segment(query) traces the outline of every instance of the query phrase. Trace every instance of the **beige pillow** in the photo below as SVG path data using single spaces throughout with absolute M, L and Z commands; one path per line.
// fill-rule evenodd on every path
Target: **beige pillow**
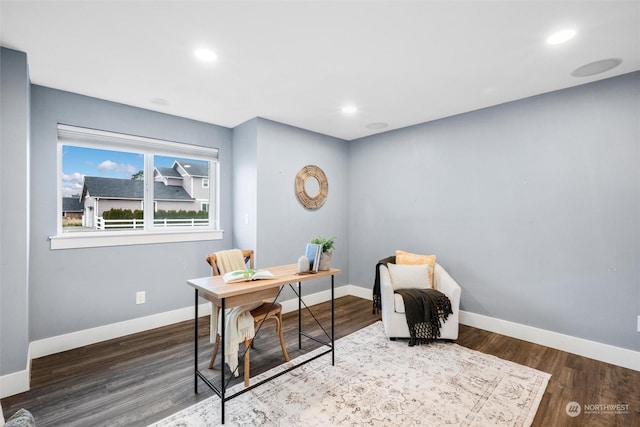
M 396 264 L 408 265 L 425 264 L 429 265 L 429 270 L 428 274 L 430 287 L 436 289 L 434 278 L 434 274 L 436 262 L 436 255 L 424 255 L 416 254 L 400 250 L 396 250 Z
M 428 272 L 428 264 L 404 265 L 389 263 L 387 265 L 391 279 L 391 285 L 394 290 L 411 288 L 420 289 L 429 289 Z

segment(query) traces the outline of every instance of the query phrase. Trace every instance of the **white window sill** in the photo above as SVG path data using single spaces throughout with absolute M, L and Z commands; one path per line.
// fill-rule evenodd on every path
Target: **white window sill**
M 49 237 L 51 250 L 66 249 L 100 247 L 138 245 L 146 244 L 169 243 L 211 240 L 219 240 L 223 238 L 224 231 L 220 230 L 166 231 L 127 232 L 95 232 L 85 233 L 75 232 Z

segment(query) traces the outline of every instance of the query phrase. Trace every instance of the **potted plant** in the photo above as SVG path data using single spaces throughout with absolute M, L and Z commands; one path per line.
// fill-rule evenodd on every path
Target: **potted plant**
M 322 246 L 322 252 L 318 269 L 321 270 L 329 270 L 332 254 L 332 250 L 335 246 L 335 241 L 336 237 L 326 238 L 320 235 L 319 235 L 311 240 L 311 243 L 317 244 Z

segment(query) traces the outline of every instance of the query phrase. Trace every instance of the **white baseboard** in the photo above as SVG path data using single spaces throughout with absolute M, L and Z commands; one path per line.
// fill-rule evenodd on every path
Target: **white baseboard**
M 25 369 L 25 370 L 12 373 L 0 377 L 0 399 L 30 390 L 29 389 L 30 381 L 30 369 Z
M 558 333 L 512 322 L 460 310 L 459 320 L 461 324 L 478 328 L 541 345 L 619 366 L 633 370 L 640 371 L 640 352 Z
M 464 311 L 460 311 L 460 323 L 519 339 L 635 370 L 640 372 L 640 352 L 565 335 L 503 320 Z M 29 349 L 28 367 L 31 359 L 41 357 L 76 348 L 192 319 L 193 315 L 193 306 L 171 311 L 44 339 L 31 342 Z M 29 390 L 30 370 L 26 370 L 6 375 L 0 377 L 0 399 L 9 396 Z M 335 298 L 349 295 L 372 300 L 372 290 L 357 286 L 345 285 L 334 289 Z M 330 300 L 330 290 L 304 295 L 305 303 L 309 306 Z M 297 298 L 280 302 L 285 313 L 297 310 L 298 306 Z M 209 303 L 199 304 L 199 316 L 210 315 Z
M 193 306 L 129 320 L 57 336 L 31 342 L 30 349 L 32 358 L 37 358 L 108 340 L 192 319 L 194 314 Z M 209 303 L 199 304 L 199 316 L 210 315 Z
M 372 298 L 372 291 L 361 287 L 350 285 L 345 285 L 334 289 L 334 297 L 338 298 L 349 295 L 371 300 Z M 327 290 L 307 295 L 303 295 L 304 302 L 309 306 L 325 302 L 330 300 L 331 294 L 331 290 Z M 296 297 L 292 299 L 280 302 L 282 306 L 283 313 L 287 313 L 298 309 L 298 301 Z
M 30 342 L 31 358 L 37 358 L 124 336 L 184 321 L 193 319 L 193 306 L 129 320 L 84 330 Z M 347 285 L 336 288 L 334 292 L 335 298 L 350 295 L 371 299 L 371 291 L 357 286 Z M 302 296 L 309 306 L 330 300 L 330 290 Z M 297 310 L 297 298 L 285 301 L 281 301 L 284 313 Z M 210 314 L 210 303 L 199 304 L 199 316 L 205 316 Z
M 61 335 L 31 342 L 29 347 L 28 368 L 22 371 L 0 376 L 0 398 L 28 391 L 30 382 L 30 361 L 34 359 L 120 337 L 157 328 L 192 319 L 194 314 L 193 306 L 129 320 Z M 199 304 L 198 311 L 199 316 L 207 316 L 211 313 L 209 303 Z
M 352 285 L 347 285 L 337 289 L 345 289 L 345 294 L 340 296 L 345 296 L 347 295 L 354 296 L 365 299 L 371 300 L 373 299 L 372 290 L 370 289 Z
M 6 375 L 0 376 L 0 399 L 20 393 L 29 390 L 30 384 L 30 373 L 32 356 L 30 347 L 26 350 L 28 351 L 25 370 L 14 372 Z

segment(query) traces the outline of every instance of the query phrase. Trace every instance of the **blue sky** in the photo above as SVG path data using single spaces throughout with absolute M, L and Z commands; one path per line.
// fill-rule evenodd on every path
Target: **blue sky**
M 144 158 L 143 154 L 72 146 L 62 146 L 62 197 L 68 197 L 81 194 L 84 176 L 93 176 L 126 179 L 130 179 L 132 175 L 144 168 Z M 154 156 L 155 166 L 170 167 L 177 157 Z M 193 158 L 188 161 L 194 162 Z

